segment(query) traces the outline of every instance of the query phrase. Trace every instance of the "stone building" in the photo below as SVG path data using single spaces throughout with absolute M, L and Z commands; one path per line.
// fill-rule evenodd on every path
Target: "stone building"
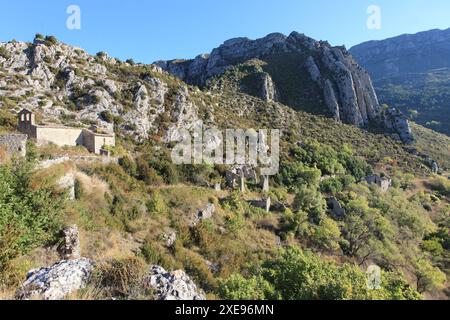
M 366 182 L 370 184 L 377 184 L 381 189 L 384 192 L 388 191 L 389 189 L 392 185 L 392 179 L 391 179 L 387 177 L 381 177 L 378 175 L 372 175 L 365 178 Z
M 27 135 L 29 139 L 34 139 L 39 143 L 53 143 L 59 146 L 85 146 L 90 152 L 98 154 L 108 154 L 104 149 L 105 146 L 115 146 L 115 137 L 114 133 L 106 133 L 108 134 L 97 133 L 87 129 L 81 128 L 75 128 L 58 125 L 36 125 L 35 120 L 35 116 L 33 112 L 27 109 L 24 109 L 19 112 L 18 126 L 19 124 L 19 131 Z
M 26 155 L 26 147 L 27 135 L 21 134 L 9 134 L 5 135 L 0 135 L 0 148 L 5 150 L 8 155 L 13 156 L 13 155 L 24 156 Z

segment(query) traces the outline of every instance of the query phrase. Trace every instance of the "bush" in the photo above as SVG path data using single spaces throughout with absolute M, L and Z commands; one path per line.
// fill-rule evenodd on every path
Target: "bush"
M 53 194 L 51 190 L 47 189 L 39 189 L 35 190 L 31 188 L 31 165 L 24 162 L 17 162 L 14 167 L 6 166 L 0 166 L 0 270 L 4 268 L 8 261 L 35 248 L 52 241 L 55 239 L 60 228 L 59 219 L 62 213 L 63 205 L 63 197 Z
M 168 210 L 165 202 L 163 198 L 159 192 L 157 191 L 153 191 L 150 196 L 150 199 L 146 204 L 147 209 L 150 215 L 164 215 Z
M 14 115 L 9 111 L 2 108 L 1 110 L 0 108 L 0 127 L 11 131 L 15 129 L 17 126 L 17 117 Z M 1 47 L 0 49 L 0 57 L 1 55 Z
M 105 110 L 106 111 L 102 111 L 100 114 L 101 119 L 109 123 L 113 123 L 114 121 L 114 117 L 109 111 Z
M 126 156 L 119 159 L 119 165 L 123 168 L 125 172 L 127 172 L 130 176 L 135 177 L 137 173 L 137 166 L 133 159 L 127 156 Z
M 140 297 L 149 295 L 150 292 L 146 292 L 142 281 L 147 269 L 147 267 L 143 260 L 137 257 L 129 257 L 107 262 L 99 266 L 94 275 L 92 282 L 99 284 L 102 288 L 102 291 L 105 296 L 109 298 L 119 298 L 136 299 Z
M 265 300 L 274 298 L 274 290 L 270 284 L 263 278 L 259 276 L 245 277 L 240 274 L 233 274 L 227 279 L 219 279 L 218 283 L 218 287 L 217 291 L 219 296 L 223 299 L 228 300 Z
M 57 44 L 58 42 L 57 38 L 53 36 L 46 36 L 45 38 L 45 42 L 47 46 L 52 46 Z
M 429 185 L 431 189 L 438 192 L 442 195 L 448 197 L 450 197 L 450 181 L 447 179 L 443 177 L 437 177 L 435 178 L 429 182 Z
M 0 57 L 2 57 L 7 60 L 11 57 L 10 53 L 6 50 L 6 48 L 2 46 L 1 48 L 0 46 Z

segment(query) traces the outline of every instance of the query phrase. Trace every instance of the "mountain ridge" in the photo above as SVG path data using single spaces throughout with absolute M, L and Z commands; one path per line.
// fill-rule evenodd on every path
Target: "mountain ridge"
M 447 111 L 450 106 L 449 102 L 450 98 L 450 42 L 450 28 L 445 30 L 435 29 L 414 34 L 408 34 L 382 40 L 368 42 L 352 47 L 350 51 L 362 66 L 366 68 L 373 79 L 373 83 L 381 102 L 397 107 L 410 116 L 419 123 L 427 127 L 449 135 L 450 129 L 447 124 L 450 119 Z
M 280 101 L 301 110 L 301 106 L 296 103 L 286 103 L 287 97 L 292 93 L 302 95 L 302 91 L 320 91 L 322 108 L 322 112 L 331 113 L 332 117 L 343 122 L 360 126 L 365 126 L 373 122 L 380 121 L 380 106 L 370 78 L 365 70 L 359 67 L 344 47 L 333 47 L 326 41 L 317 41 L 298 32 L 293 32 L 288 36 L 278 33 L 273 33 L 261 38 L 254 40 L 246 38 L 236 38 L 225 41 L 222 45 L 212 50 L 210 54 L 199 55 L 195 59 L 184 60 L 158 61 L 154 63 L 176 77 L 188 83 L 203 86 L 210 79 L 221 75 L 228 69 L 252 59 L 272 60 L 268 63 L 276 66 L 272 69 L 282 68 L 284 62 L 294 55 L 297 72 L 309 74 L 307 88 L 303 87 L 297 88 L 292 92 L 283 93 L 283 88 L 274 81 L 274 74 L 265 70 L 266 74 L 263 80 L 275 88 L 280 89 Z M 316 96 L 307 98 L 311 100 L 318 100 Z

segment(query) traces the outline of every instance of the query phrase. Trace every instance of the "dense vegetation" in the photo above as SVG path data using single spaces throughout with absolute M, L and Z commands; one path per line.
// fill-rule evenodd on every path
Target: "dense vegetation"
M 450 83 L 450 71 L 446 69 L 417 74 L 409 74 L 392 78 L 376 80 L 374 83 L 381 102 L 400 108 L 403 112 L 411 117 L 416 122 L 435 131 L 444 133 L 450 136 L 450 130 L 448 126 L 450 119 L 449 113 L 445 111 L 450 108 L 450 91 L 449 87 Z
M 220 166 L 174 166 L 168 157 L 168 151 L 164 146 L 157 152 L 140 152 L 138 158 L 129 154 L 121 157 L 118 165 L 82 164 L 76 186 L 76 200 L 64 205 L 64 194 L 49 188 L 62 168 L 32 173 L 24 163 L 19 166 L 1 165 L 2 211 L 2 248 L 3 275 L 18 282 L 25 272 L 20 255 L 27 254 L 33 249 L 55 241 L 55 236 L 63 224 L 77 223 L 83 231 L 83 253 L 92 258 L 106 257 L 97 277 L 92 280 L 97 286 L 103 283 L 121 283 L 120 275 L 130 273 L 126 281 L 137 282 L 132 277 L 141 275 L 147 264 L 159 264 L 170 270 L 183 268 L 211 297 L 245 299 L 418 299 L 424 294 L 436 294 L 443 288 L 449 263 L 448 202 L 450 183 L 444 178 L 429 179 L 425 189 L 419 188 L 410 177 L 398 171 L 394 177 L 394 187 L 387 193 L 360 181 L 374 169 L 349 146 L 339 150 L 316 141 L 290 147 L 283 157 L 281 173 L 272 180 L 271 199 L 287 204 L 287 209 L 269 213 L 250 205 L 248 201 L 260 193 L 259 185 L 248 182 L 248 193 L 222 191 L 218 193 L 208 187 L 216 182 L 224 183 L 224 168 Z M 365 270 L 370 263 L 382 267 L 382 290 L 368 290 Z M 208 202 L 214 203 L 217 209 L 212 219 L 191 226 L 192 214 Z M 345 217 L 336 217 L 328 210 L 326 198 L 333 194 L 347 211 Z M 178 238 L 172 247 L 165 246 L 163 234 L 174 229 Z M 116 296 L 114 287 L 108 286 L 108 290 L 96 293 L 94 298 Z M 123 298 L 137 298 L 135 289 L 121 294 Z M 277 236 L 285 248 L 277 249 Z M 137 243 L 124 241 L 130 235 Z M 38 155 L 47 148 L 38 148 Z M 217 266 L 212 270 L 207 263 Z

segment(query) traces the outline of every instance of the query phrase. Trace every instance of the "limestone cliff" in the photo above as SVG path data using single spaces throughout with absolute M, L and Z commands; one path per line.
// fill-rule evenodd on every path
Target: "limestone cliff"
M 359 126 L 365 126 L 375 121 L 380 122 L 380 109 L 377 97 L 368 73 L 360 67 L 344 47 L 333 47 L 326 42 L 315 40 L 297 32 L 293 32 L 288 36 L 278 33 L 270 34 L 263 38 L 255 40 L 244 38 L 230 39 L 207 55 L 201 55 L 192 60 L 159 61 L 155 64 L 182 80 L 192 84 L 203 86 L 210 79 L 221 75 L 234 66 L 244 63 L 252 59 L 260 59 L 268 64 L 265 71 L 267 75 L 262 81 L 263 84 L 260 97 L 267 101 L 277 100 L 294 107 L 301 109 L 303 100 L 308 100 L 324 107 L 323 111 L 340 121 Z M 277 74 L 293 56 L 295 69 L 287 70 L 284 75 Z M 295 70 L 299 73 L 304 73 L 309 77 L 305 82 L 295 80 L 306 75 L 292 75 L 292 81 L 288 81 L 289 73 Z M 312 94 L 306 98 L 307 92 L 320 92 L 319 100 Z M 301 98 L 298 103 L 291 98 L 297 95 Z

